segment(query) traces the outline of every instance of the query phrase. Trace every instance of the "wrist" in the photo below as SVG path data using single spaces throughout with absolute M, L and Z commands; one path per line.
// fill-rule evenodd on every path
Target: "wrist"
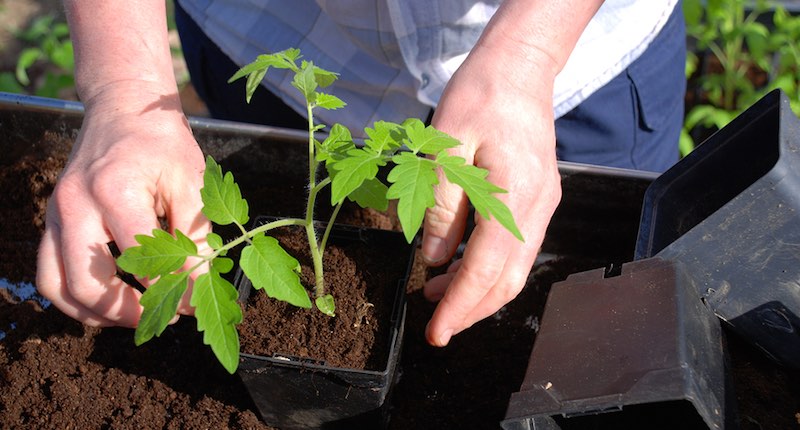
M 111 81 L 86 91 L 79 94 L 84 105 L 87 116 L 101 115 L 107 118 L 111 118 L 123 116 L 138 116 L 153 112 L 160 115 L 171 112 L 175 112 L 183 115 L 181 103 L 176 84 L 171 86 L 164 83 L 134 79 L 128 80 Z

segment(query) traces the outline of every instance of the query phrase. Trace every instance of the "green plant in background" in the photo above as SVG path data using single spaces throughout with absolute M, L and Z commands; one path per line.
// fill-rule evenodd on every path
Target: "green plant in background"
M 325 126 L 315 123 L 313 112 L 318 108 L 329 110 L 343 108 L 346 104 L 336 96 L 320 91 L 335 81 L 337 75 L 300 58 L 299 49 L 289 49 L 278 53 L 260 56 L 233 76 L 230 81 L 246 77 L 246 97 L 249 101 L 270 68 L 285 69 L 294 73 L 293 85 L 305 97 L 308 120 L 308 177 L 306 213 L 304 218 L 285 218 L 247 230 L 244 225 L 249 221 L 248 206 L 230 172 L 223 174 L 219 165 L 208 156 L 201 195 L 204 215 L 215 224 L 237 226 L 242 235 L 227 242 L 212 232 L 206 238 L 211 250 L 201 255 L 195 243 L 177 229 L 174 236 L 163 230 L 154 230 L 151 236 L 139 235 L 135 238 L 140 245 L 126 249 L 116 261 L 121 269 L 141 277 L 157 280 L 144 293 L 140 301 L 144 310 L 135 334 L 136 345 L 161 334 L 175 315 L 180 299 L 188 287 L 189 273 L 209 263 L 209 271 L 196 277 L 190 303 L 195 308 L 198 330 L 204 331 L 204 339 L 227 370 L 233 374 L 239 363 L 239 341 L 236 326 L 242 318 L 235 287 L 221 276 L 233 269 L 234 261 L 224 256 L 235 246 L 244 245 L 239 264 L 256 289 L 265 291 L 269 296 L 303 308 L 312 308 L 309 292 L 300 282 L 298 261 L 284 250 L 274 238 L 264 234 L 275 228 L 293 225 L 304 227 L 313 261 L 315 281 L 311 294 L 318 310 L 330 316 L 335 315 L 335 303 L 324 282 L 323 254 L 331 228 L 346 198 L 362 206 L 386 211 L 390 199 L 397 199 L 397 215 L 409 244 L 420 230 L 426 209 L 435 205 L 433 188 L 438 182 L 437 169 L 441 169 L 448 180 L 462 188 L 478 213 L 486 219 L 493 217 L 519 239 L 523 240 L 510 211 L 494 194 L 506 192 L 485 179 L 489 171 L 466 163 L 464 158 L 450 155 L 445 150 L 460 145 L 459 141 L 413 118 L 400 124 L 380 121 L 364 131 L 368 137 L 360 147 L 355 144 L 348 129 L 340 124 L 333 125 L 324 141 L 317 140 L 314 134 Z M 330 204 L 335 207 L 324 231 L 319 237 L 313 218 L 318 194 L 329 185 L 331 193 Z M 392 185 L 388 186 L 377 177 L 379 168 L 394 163 L 386 179 Z M 186 270 L 181 270 L 188 258 L 193 258 L 194 264 Z M 322 165 L 328 174 L 317 178 Z
M 68 25 L 53 13 L 36 17 L 27 28 L 16 33 L 15 37 L 24 47 L 17 58 L 15 71 L 0 72 L 0 91 L 14 93 L 23 93 L 46 97 L 73 99 L 77 97 L 74 93 L 74 63 L 73 46 L 69 36 Z M 174 17 L 174 0 L 166 0 L 168 30 L 174 31 L 176 27 Z M 171 51 L 174 58 L 182 58 L 181 46 L 172 46 Z M 179 84 L 184 85 L 188 80 L 188 75 L 178 77 Z M 31 79 L 34 70 L 39 79 Z
M 17 84 L 16 86 L 7 73 L 0 81 L 3 89 L 18 92 L 25 91 L 39 96 L 56 98 L 62 97 L 65 91 L 72 91 L 74 87 L 74 63 L 72 42 L 69 38 L 69 30 L 67 24 L 59 21 L 52 15 L 44 15 L 35 19 L 28 28 L 18 34 L 17 38 L 26 45 L 18 57 L 14 76 Z M 41 77 L 34 82 L 28 74 L 34 68 L 41 72 Z
M 722 128 L 744 110 L 773 89 L 780 88 L 790 96 L 794 112 L 800 113 L 800 87 L 800 70 L 798 64 L 800 53 L 796 45 L 800 32 L 800 18 L 789 15 L 782 6 L 768 0 L 683 0 L 683 10 L 686 21 L 689 48 L 687 58 L 686 74 L 692 84 L 697 86 L 692 107 L 687 111 L 680 141 L 680 150 L 684 156 L 696 146 L 692 133 L 699 129 L 712 130 Z

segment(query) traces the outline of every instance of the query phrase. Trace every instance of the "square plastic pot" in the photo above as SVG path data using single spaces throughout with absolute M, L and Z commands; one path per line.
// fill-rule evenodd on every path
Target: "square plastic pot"
M 792 113 L 787 96 L 777 90 L 766 96 L 653 182 L 646 192 L 636 249 L 636 259 L 654 256 L 681 263 L 706 304 L 735 331 L 785 365 L 800 368 L 800 230 L 800 120 Z
M 379 252 L 384 246 L 407 250 L 408 259 L 405 272 L 399 276 L 394 284 L 385 286 L 396 291 L 390 325 L 391 334 L 388 357 L 382 370 L 365 370 L 335 367 L 304 357 L 297 357 L 280 354 L 264 356 L 242 352 L 237 372 L 248 391 L 264 422 L 283 430 L 306 429 L 384 428 L 388 423 L 388 400 L 398 369 L 406 316 L 406 285 L 412 265 L 416 245 L 407 243 L 402 232 L 334 225 L 328 243 L 358 242 Z M 241 301 L 246 303 L 253 286 L 248 278 L 239 270 L 236 281 Z M 261 217 L 255 221 L 257 225 L 273 218 Z
M 512 395 L 503 425 L 506 430 L 537 429 L 620 429 L 637 428 L 660 429 L 723 428 L 725 421 L 725 380 L 723 348 L 719 320 L 702 303 L 681 267 L 669 261 L 655 258 L 623 265 L 619 275 L 607 278 L 604 268 L 571 275 L 564 281 L 553 285 L 544 311 L 541 328 L 537 337 L 521 389 Z

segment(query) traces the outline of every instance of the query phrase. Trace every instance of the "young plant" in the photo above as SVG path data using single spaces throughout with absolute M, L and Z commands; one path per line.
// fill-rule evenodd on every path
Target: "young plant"
M 779 87 L 788 94 L 794 112 L 800 115 L 800 69 L 797 62 L 800 56 L 796 41 L 800 33 L 800 17 L 792 16 L 777 2 L 770 0 L 684 0 L 683 7 L 689 43 L 696 49 L 687 51 L 687 63 L 686 74 L 690 88 L 694 88 L 695 103 L 687 111 L 679 143 L 681 153 L 685 155 L 695 147 L 695 135 L 708 136 L 702 132 L 720 129 L 769 92 Z M 771 11 L 772 18 L 767 19 Z
M 322 257 L 331 228 L 344 200 L 349 199 L 364 207 L 386 210 L 390 199 L 397 199 L 397 215 L 409 244 L 420 229 L 426 209 L 434 205 L 433 186 L 438 183 L 436 169 L 442 169 L 447 179 L 463 189 L 478 213 L 487 219 L 493 217 L 518 238 L 523 240 L 510 211 L 494 194 L 506 192 L 486 180 L 488 171 L 466 163 L 463 158 L 450 155 L 445 151 L 460 144 L 457 140 L 413 118 L 400 124 L 380 121 L 364 131 L 368 137 L 362 145 L 356 145 L 349 130 L 341 124 L 333 125 L 325 139 L 319 142 L 314 134 L 325 127 L 314 122 L 314 109 L 339 109 L 346 105 L 341 99 L 319 90 L 334 82 L 337 75 L 300 58 L 299 49 L 289 49 L 275 54 L 262 55 L 236 73 L 230 81 L 246 77 L 246 95 L 248 102 L 270 68 L 287 69 L 294 73 L 293 84 L 305 97 L 308 121 L 308 191 L 305 217 L 283 219 L 247 229 L 248 205 L 230 172 L 223 174 L 222 168 L 208 156 L 201 197 L 204 205 L 202 210 L 208 219 L 219 225 L 235 224 L 242 234 L 227 242 L 213 232 L 206 237 L 211 251 L 200 253 L 195 243 L 177 229 L 171 234 L 162 230 L 154 230 L 151 235 L 137 235 L 139 245 L 125 250 L 117 261 L 121 270 L 156 281 L 143 294 L 140 302 L 144 310 L 135 334 L 137 346 L 161 334 L 175 314 L 180 299 L 188 287 L 189 274 L 205 265 L 209 269 L 195 279 L 190 305 L 194 307 L 199 331 L 204 331 L 204 339 L 227 370 L 233 374 L 239 363 L 239 340 L 235 325 L 241 322 L 242 314 L 235 287 L 221 276 L 234 268 L 234 262 L 225 255 L 233 247 L 244 245 L 239 264 L 256 289 L 264 290 L 270 297 L 304 308 L 312 308 L 308 290 L 300 282 L 298 261 L 281 248 L 277 240 L 264 233 L 276 228 L 291 225 L 304 227 L 313 261 L 315 280 L 312 294 L 318 311 L 335 316 L 335 300 L 326 290 Z M 330 203 L 334 209 L 321 238 L 315 228 L 314 210 L 320 191 L 331 186 Z M 378 170 L 389 163 L 394 164 L 387 177 L 389 187 L 377 177 Z M 319 175 L 321 165 L 326 167 L 327 175 Z M 186 258 L 193 258 L 194 264 L 187 268 Z

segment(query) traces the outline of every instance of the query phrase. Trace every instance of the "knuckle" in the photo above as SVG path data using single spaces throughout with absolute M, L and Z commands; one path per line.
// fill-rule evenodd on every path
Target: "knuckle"
M 468 265 L 464 264 L 460 269 L 464 285 L 466 285 L 473 289 L 477 293 L 484 294 L 490 290 L 495 284 L 500 275 L 501 269 L 498 265 L 490 264 L 482 264 L 476 267 L 473 265 Z

